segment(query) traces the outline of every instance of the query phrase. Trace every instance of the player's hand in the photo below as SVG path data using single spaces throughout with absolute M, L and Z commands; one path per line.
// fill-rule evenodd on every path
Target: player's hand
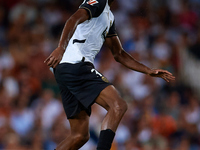
M 167 82 L 169 82 L 171 80 L 175 80 L 175 77 L 169 72 L 165 70 L 157 69 L 153 69 L 151 73 L 149 75 L 153 77 L 159 77 L 163 79 Z
M 65 50 L 63 48 L 59 47 L 57 48 L 56 48 L 44 62 L 45 63 L 50 67 L 55 68 L 60 62 L 63 56 Z

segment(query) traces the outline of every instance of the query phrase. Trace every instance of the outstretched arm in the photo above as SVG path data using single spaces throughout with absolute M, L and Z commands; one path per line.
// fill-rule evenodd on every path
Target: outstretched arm
M 44 62 L 45 64 L 46 62 L 48 66 L 51 67 L 55 68 L 59 63 L 61 60 L 67 46 L 69 41 L 74 33 L 78 25 L 79 24 L 89 19 L 90 16 L 89 16 L 88 12 L 84 9 L 78 9 L 68 20 L 65 25 L 63 30 L 62 33 L 58 46 L 50 55 Z
M 169 82 L 169 80 L 174 80 L 175 78 L 171 73 L 165 70 L 157 69 L 151 69 L 134 59 L 134 58 L 123 49 L 120 41 L 117 35 L 112 37 L 106 38 L 106 40 L 105 42 L 108 47 L 111 51 L 116 61 L 122 64 L 126 67 L 135 71 L 137 71 L 143 73 L 144 73 L 153 77 L 158 77 L 162 78 L 166 81 Z

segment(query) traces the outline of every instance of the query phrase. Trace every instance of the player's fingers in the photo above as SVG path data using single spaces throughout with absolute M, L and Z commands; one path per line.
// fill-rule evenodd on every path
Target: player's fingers
M 168 72 L 163 72 L 162 76 L 163 75 L 166 77 L 170 78 L 175 79 L 175 78 L 171 73 L 167 71 Z
M 43 62 L 46 63 L 47 63 L 52 56 L 51 55 Z
M 173 74 L 169 72 L 170 71 L 164 70 L 159 70 L 159 72 L 171 75 Z
M 52 62 L 51 67 L 54 68 L 54 66 L 57 61 L 57 59 L 55 57 Z
M 175 77 L 167 75 L 166 75 L 163 77 L 169 81 L 170 80 L 175 80 Z
M 52 64 L 55 58 L 53 57 L 51 57 L 47 63 L 48 66 L 51 67 L 52 67 Z
M 166 74 L 165 72 L 164 76 L 169 77 L 174 77 L 174 76 L 170 74 Z
M 54 68 L 58 65 L 59 61 L 57 59 L 52 67 Z
M 170 72 L 165 70 L 164 72 L 167 74 L 172 75 L 172 73 L 170 73 Z
M 165 77 L 161 77 L 167 82 L 169 82 L 169 80 Z
M 173 78 L 165 77 L 165 79 L 173 81 L 174 80 L 176 79 Z
M 171 80 L 175 80 L 175 77 L 171 75 L 165 75 L 165 77 L 169 78 Z
M 175 77 L 173 76 L 170 77 L 171 80 L 175 80 Z

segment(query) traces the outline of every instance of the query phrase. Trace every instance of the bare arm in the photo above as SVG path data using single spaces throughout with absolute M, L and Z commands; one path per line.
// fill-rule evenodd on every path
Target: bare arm
M 55 68 L 59 63 L 61 60 L 67 46 L 69 41 L 74 33 L 78 25 L 79 24 L 89 19 L 89 15 L 87 11 L 84 9 L 78 9 L 67 21 L 63 29 L 62 33 L 58 46 L 50 55 L 44 62 L 45 64 L 46 62 L 48 66 L 51 67 Z
M 134 58 L 123 49 L 120 41 L 118 37 L 119 36 L 112 36 L 114 37 L 106 38 L 106 45 L 108 46 L 112 53 L 116 61 L 122 64 L 126 67 L 135 71 L 141 72 L 154 77 L 160 77 L 164 79 L 165 81 L 169 82 L 169 80 L 173 80 L 175 79 L 171 73 L 165 70 L 157 69 L 151 69 L 134 59 Z

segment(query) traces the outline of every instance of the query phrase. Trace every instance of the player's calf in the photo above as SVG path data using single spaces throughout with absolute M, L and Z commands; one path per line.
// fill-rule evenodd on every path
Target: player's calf
M 115 134 L 115 132 L 121 119 L 127 110 L 127 103 L 121 99 L 116 101 L 115 101 L 113 106 L 108 109 L 108 112 L 102 125 L 103 127 L 105 123 L 108 128 L 109 129 L 102 130 L 100 133 L 99 142 L 98 140 L 97 150 L 110 150 Z M 107 120 L 109 121 L 104 121 Z

